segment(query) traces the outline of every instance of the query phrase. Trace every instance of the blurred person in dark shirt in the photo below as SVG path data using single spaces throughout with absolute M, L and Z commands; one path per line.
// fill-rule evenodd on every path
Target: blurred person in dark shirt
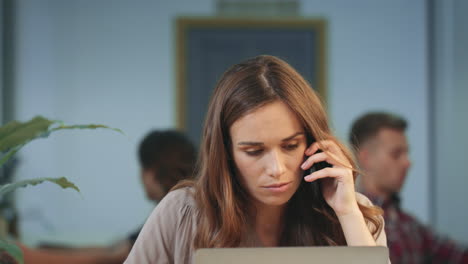
M 384 209 L 385 229 L 387 236 L 391 262 L 395 264 L 404 263 L 468 263 L 468 249 L 457 244 L 449 239 L 439 236 L 428 227 L 424 225 L 414 217 L 400 207 L 399 193 L 403 186 L 411 163 L 409 155 L 409 147 L 405 133 L 407 126 L 407 121 L 401 117 L 391 113 L 381 112 L 371 112 L 365 114 L 354 121 L 350 132 L 349 139 L 362 173 L 358 182 L 358 190 L 371 199 L 373 203 Z
M 140 143 L 138 149 L 138 155 L 141 171 L 141 178 L 146 195 L 148 199 L 156 203 L 160 201 L 171 189 L 178 182 L 192 177 L 197 155 L 195 147 L 183 133 L 173 130 L 164 130 L 166 131 L 153 130 L 146 135 Z M 40 248 L 30 248 L 18 242 L 24 256 L 24 263 L 29 264 L 56 264 L 60 263 L 75 264 L 120 264 L 124 262 L 140 231 L 140 228 L 126 238 L 108 247 L 71 248 L 54 245 L 45 245 Z

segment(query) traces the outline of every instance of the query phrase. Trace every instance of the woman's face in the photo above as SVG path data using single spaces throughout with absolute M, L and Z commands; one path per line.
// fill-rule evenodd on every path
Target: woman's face
M 260 108 L 242 117 L 233 123 L 230 129 L 233 156 L 239 178 L 244 187 L 255 200 L 257 205 L 280 206 L 286 204 L 294 194 L 303 178 L 303 172 L 300 167 L 304 159 L 304 154 L 306 147 L 306 137 L 299 121 L 293 112 L 282 101 L 276 101 Z

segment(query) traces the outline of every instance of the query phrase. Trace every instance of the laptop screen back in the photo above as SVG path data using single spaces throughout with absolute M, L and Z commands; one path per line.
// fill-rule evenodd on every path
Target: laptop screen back
M 388 264 L 388 249 L 384 247 L 329 247 L 288 247 L 266 248 L 226 248 L 200 249 L 196 251 L 194 258 L 194 264 L 219 264 L 217 263 L 230 264 L 238 263 L 247 264 L 300 264 L 323 263 L 331 264 L 346 263 L 375 264 Z

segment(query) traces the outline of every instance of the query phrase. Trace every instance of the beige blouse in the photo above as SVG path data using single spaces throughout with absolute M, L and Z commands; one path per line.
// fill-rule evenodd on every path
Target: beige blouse
M 157 206 L 147 220 L 136 241 L 129 255 L 124 264 L 158 264 L 173 263 L 178 264 L 192 263 L 192 256 L 194 252 L 192 244 L 196 229 L 196 221 L 197 207 L 189 188 L 184 188 L 170 192 Z M 376 240 L 377 244 L 383 246 L 387 246 L 385 232 L 382 227 L 382 231 Z M 357 199 L 360 204 L 367 205 L 372 205 L 368 198 L 361 194 L 357 193 Z

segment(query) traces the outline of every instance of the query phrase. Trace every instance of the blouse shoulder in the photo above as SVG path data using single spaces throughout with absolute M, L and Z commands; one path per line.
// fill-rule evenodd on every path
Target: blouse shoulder
M 384 246 L 387 247 L 387 241 L 385 229 L 385 223 L 384 219 L 382 215 L 378 216 L 381 224 L 380 232 L 377 232 L 375 236 L 376 244 L 380 246 Z M 356 199 L 358 203 L 367 207 L 370 207 L 375 206 L 374 205 L 368 197 L 363 194 L 356 192 Z M 375 226 L 369 222 L 368 223 L 368 227 L 370 231 L 375 230 Z
M 356 193 L 356 199 L 358 203 L 366 206 L 374 206 L 370 199 L 368 197 L 361 193 L 357 192 Z
M 164 217 L 159 220 L 163 222 L 163 226 L 170 227 L 170 230 L 177 233 L 179 238 L 183 240 L 189 239 L 192 230 L 195 225 L 196 217 L 198 211 L 193 194 L 193 189 L 188 187 L 175 190 L 167 194 L 157 207 L 157 208 Z
M 192 188 L 182 188 L 169 192 L 155 208 L 147 220 L 130 253 L 125 263 L 186 263 L 190 260 L 192 253 L 192 243 L 196 225 L 196 217 L 197 211 Z
M 189 187 L 179 189 L 175 190 L 168 193 L 158 205 L 158 207 L 161 207 L 161 210 L 175 210 L 175 213 L 180 213 L 184 214 L 186 210 L 193 210 L 196 206 L 193 194 L 193 189 Z

